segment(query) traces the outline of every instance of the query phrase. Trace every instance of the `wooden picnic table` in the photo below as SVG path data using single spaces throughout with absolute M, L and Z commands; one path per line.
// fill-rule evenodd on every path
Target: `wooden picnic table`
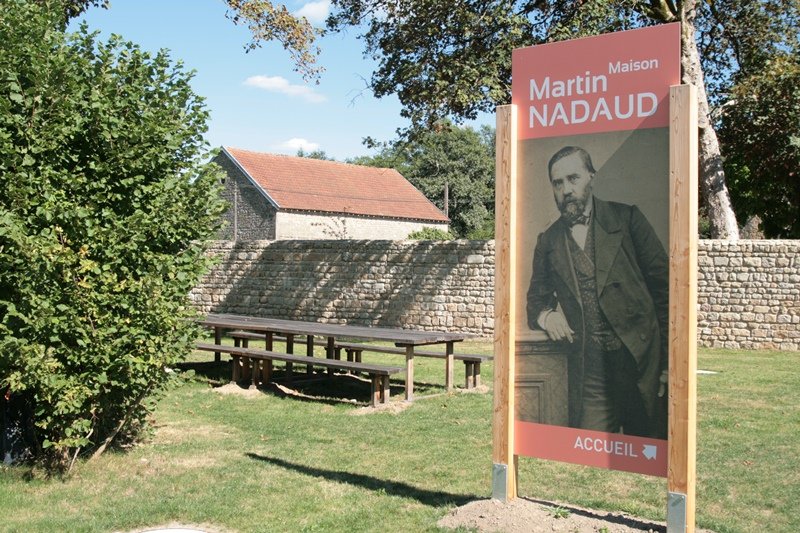
M 330 359 L 334 358 L 337 339 L 355 339 L 365 341 L 385 341 L 405 349 L 406 365 L 406 384 L 405 399 L 409 401 L 413 400 L 414 357 L 414 347 L 441 344 L 445 345 L 446 387 L 448 391 L 453 390 L 453 373 L 454 363 L 453 348 L 455 343 L 474 337 L 471 334 L 378 327 L 331 324 L 230 314 L 217 314 L 208 314 L 200 323 L 215 330 L 215 344 L 220 345 L 224 330 L 245 330 L 264 333 L 269 343 L 273 334 L 281 334 L 292 340 L 294 335 L 306 336 L 313 347 L 313 337 L 317 336 L 326 338 L 326 357 Z M 215 360 L 220 361 L 221 352 L 215 352 Z

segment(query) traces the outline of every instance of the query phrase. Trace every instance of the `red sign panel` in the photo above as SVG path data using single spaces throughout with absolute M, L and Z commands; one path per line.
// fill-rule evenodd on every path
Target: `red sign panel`
M 665 477 L 667 469 L 667 444 L 666 440 L 548 425 L 517 421 L 515 427 L 515 450 L 517 454 L 572 463 Z
M 669 86 L 678 84 L 680 79 L 680 24 L 676 23 L 514 50 L 512 57 L 512 103 L 518 106 L 519 126 L 518 139 L 525 139 L 667 126 L 669 118 Z

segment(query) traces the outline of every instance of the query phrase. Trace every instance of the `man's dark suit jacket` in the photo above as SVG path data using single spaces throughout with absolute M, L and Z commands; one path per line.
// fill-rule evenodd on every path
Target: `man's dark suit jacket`
M 657 399 L 660 373 L 667 368 L 668 286 L 669 263 L 667 254 L 652 227 L 637 207 L 594 198 L 593 226 L 595 249 L 594 259 L 599 305 L 612 328 L 636 360 L 639 373 L 637 383 L 648 416 L 666 428 L 666 419 L 662 407 L 667 405 Z M 569 410 L 570 426 L 577 426 L 582 398 L 583 360 L 586 338 L 579 290 L 568 250 L 569 226 L 563 219 L 559 219 L 538 237 L 533 260 L 533 275 L 527 299 L 528 322 L 531 329 L 540 329 L 536 321 L 542 310 L 555 309 L 558 302 L 569 325 L 575 333 L 569 363 Z

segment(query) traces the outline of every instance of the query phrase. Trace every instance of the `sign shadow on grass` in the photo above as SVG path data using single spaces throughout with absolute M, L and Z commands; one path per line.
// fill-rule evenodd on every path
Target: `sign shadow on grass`
M 293 470 L 302 474 L 315 477 L 322 477 L 331 481 L 359 486 L 372 491 L 382 491 L 388 494 L 416 500 L 425 505 L 436 507 L 448 505 L 462 506 L 469 502 L 481 498 L 476 495 L 456 494 L 445 492 L 427 490 L 401 482 L 386 480 L 370 476 L 348 472 L 331 470 L 303 465 L 276 458 L 264 456 L 249 452 L 245 455 L 254 460 L 271 464 L 283 468 Z
M 550 501 L 532 498 L 521 498 L 523 499 L 538 504 L 551 510 L 551 512 L 555 513 L 561 510 L 590 519 L 601 520 L 608 523 L 648 532 L 657 533 L 666 533 L 666 526 L 637 518 L 627 514 L 593 510 L 569 505 L 561 504 Z

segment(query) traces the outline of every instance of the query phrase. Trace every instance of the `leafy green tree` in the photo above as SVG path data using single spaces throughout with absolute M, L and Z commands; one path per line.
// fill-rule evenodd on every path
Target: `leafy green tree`
M 423 229 L 411 232 L 406 239 L 413 240 L 441 240 L 448 241 L 454 238 L 450 232 L 436 228 L 428 227 L 424 227 Z
M 33 454 L 50 466 L 63 467 L 74 461 L 80 450 L 102 452 L 114 439 L 132 437 L 170 379 L 169 368 L 189 352 L 198 332 L 187 296 L 206 268 L 205 243 L 215 232 L 224 206 L 219 198 L 217 168 L 206 164 L 203 139 L 208 113 L 190 86 L 191 74 L 170 60 L 165 50 L 153 56 L 116 37 L 102 45 L 85 28 L 69 37 L 63 33 L 63 3 L 5 0 L 0 21 L 0 301 L 0 394 L 26 416 L 18 420 Z
M 347 159 L 346 162 L 351 164 L 383 168 L 392 168 L 396 170 L 405 177 L 409 172 L 408 158 L 402 157 L 404 143 L 398 141 L 394 142 L 375 143 L 379 150 L 375 155 L 359 156 Z
M 299 157 L 329 161 L 336 161 L 333 157 L 328 156 L 324 150 L 312 150 L 307 152 L 301 148 L 296 152 L 296 156 Z
M 59 9 L 61 13 L 61 17 L 57 22 L 59 26 L 63 29 L 70 20 L 80 15 L 92 6 L 97 7 L 108 8 L 110 3 L 109 0 L 32 0 L 40 5 L 53 9 Z
M 315 40 L 322 34 L 321 30 L 314 28 L 305 17 L 299 17 L 291 13 L 285 4 L 268 0 L 224 0 L 228 7 L 227 17 L 238 25 L 245 24 L 251 32 L 251 40 L 246 47 L 247 52 L 271 41 L 278 41 L 290 55 L 295 65 L 295 70 L 301 74 L 306 81 L 317 80 L 324 69 L 317 64 L 316 59 L 321 51 Z
M 742 80 L 733 87 L 729 104 L 725 106 L 721 120 L 720 137 L 727 154 L 725 164 L 734 203 L 742 220 L 754 215 L 762 218 L 765 235 L 769 237 L 800 238 L 800 61 L 796 55 L 786 55 L 766 61 L 762 70 Z
M 417 136 L 411 140 L 394 142 L 384 146 L 382 151 L 375 157 L 355 159 L 349 162 L 395 168 L 451 218 L 451 232 L 459 238 L 470 237 L 473 232 L 481 230 L 481 238 L 492 238 L 485 231 L 487 220 L 494 220 L 494 138 L 493 129 L 486 127 L 479 131 L 466 127 L 456 127 L 447 122 L 436 124 L 435 129 Z

